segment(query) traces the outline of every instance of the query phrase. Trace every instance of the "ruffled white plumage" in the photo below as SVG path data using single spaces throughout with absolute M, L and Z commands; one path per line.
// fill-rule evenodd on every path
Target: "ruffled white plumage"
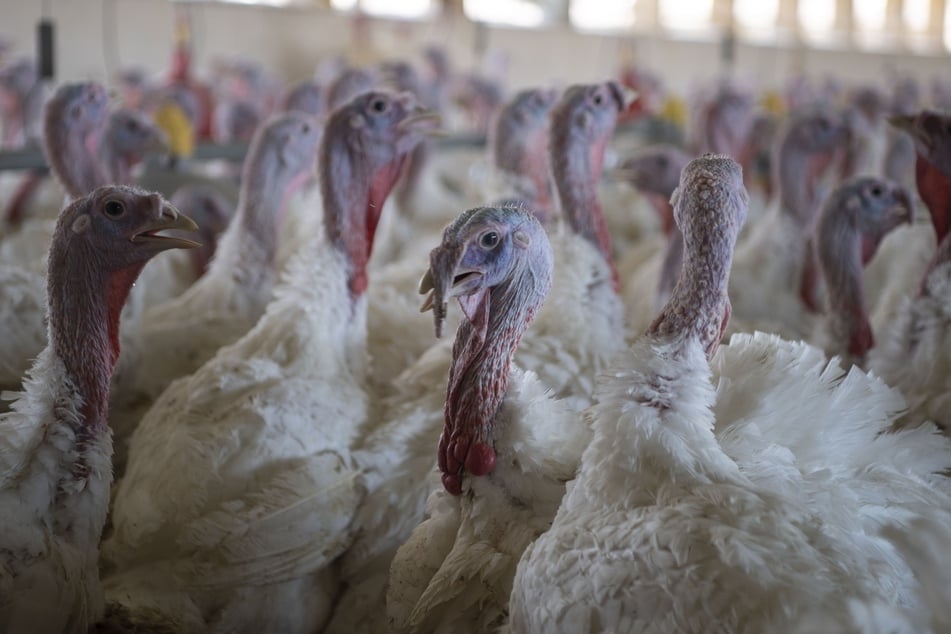
M 949 508 L 940 471 L 948 467 L 951 449 L 930 425 L 894 434 L 882 434 L 903 405 L 901 397 L 878 380 L 853 369 L 848 375 L 816 349 L 758 333 L 737 336 L 713 358 L 713 377 L 699 344 L 642 337 L 614 372 L 609 372 L 590 413 L 595 435 L 584 455 L 578 479 L 571 485 L 551 529 L 528 550 L 519 567 L 512 598 L 513 632 L 598 631 L 631 632 L 706 631 L 714 622 L 733 631 L 763 632 L 787 626 L 808 609 L 845 610 L 845 599 L 853 595 L 908 606 L 915 604 L 914 584 L 906 564 L 877 531 L 887 523 L 913 518 L 922 502 Z
M 132 437 L 128 472 L 119 487 L 114 506 L 114 531 L 103 550 L 117 573 L 106 582 L 107 593 L 121 602 L 124 588 L 143 581 L 194 603 L 215 632 L 254 626 L 269 631 L 306 631 L 320 627 L 328 615 L 337 586 L 328 565 L 351 543 L 350 521 L 364 493 L 349 450 L 365 421 L 368 399 L 362 383 L 365 306 L 358 304 L 352 309 L 341 256 L 318 237 L 292 260 L 274 300 L 258 324 L 245 337 L 223 349 L 193 375 L 175 381 L 158 400 Z

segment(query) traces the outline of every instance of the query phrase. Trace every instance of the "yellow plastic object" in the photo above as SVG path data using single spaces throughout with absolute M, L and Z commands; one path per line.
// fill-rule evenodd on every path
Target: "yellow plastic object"
M 660 111 L 660 117 L 669 121 L 683 130 L 686 123 L 687 115 L 687 110 L 685 102 L 677 96 L 670 96 L 665 101 Z
M 156 125 L 164 131 L 167 137 L 171 151 L 176 157 L 189 157 L 195 150 L 195 131 L 190 121 L 180 106 L 172 102 L 165 102 L 155 111 L 154 118 Z
M 761 104 L 764 109 L 770 113 L 779 117 L 785 116 L 786 111 L 786 106 L 785 101 L 781 95 L 774 91 L 766 91 L 761 98 Z

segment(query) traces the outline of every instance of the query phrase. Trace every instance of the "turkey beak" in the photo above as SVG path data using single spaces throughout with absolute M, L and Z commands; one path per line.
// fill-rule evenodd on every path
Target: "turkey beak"
M 192 248 L 201 247 L 200 243 L 174 235 L 157 235 L 157 232 L 171 230 L 190 232 L 198 231 L 199 227 L 192 219 L 182 214 L 164 199 L 161 203 L 159 217 L 147 224 L 131 237 L 131 241 L 151 248 L 156 251 L 160 251 L 177 248 Z
M 430 254 L 430 267 L 420 281 L 418 291 L 427 295 L 420 309 L 421 313 L 432 309 L 436 336 L 441 338 L 449 300 L 455 297 L 460 297 L 468 295 L 478 288 L 482 275 L 481 271 L 473 269 L 462 269 L 458 267 L 461 255 L 455 249 L 438 247 Z
M 894 195 L 896 203 L 890 210 L 890 214 L 895 218 L 898 224 L 911 224 L 913 219 L 913 207 L 910 196 L 907 191 L 903 189 L 899 189 Z
M 430 259 L 430 266 L 419 282 L 418 292 L 427 295 L 419 311 L 424 312 L 432 309 L 436 337 L 440 339 L 447 312 L 447 305 L 450 298 L 452 274 L 458 259 L 446 249 L 438 247 L 431 252 Z
M 439 114 L 433 111 L 427 110 L 422 108 L 418 108 L 411 114 L 400 122 L 397 127 L 397 130 L 402 133 L 414 133 L 430 137 L 444 137 L 448 133 L 440 127 L 441 123 L 441 118 Z

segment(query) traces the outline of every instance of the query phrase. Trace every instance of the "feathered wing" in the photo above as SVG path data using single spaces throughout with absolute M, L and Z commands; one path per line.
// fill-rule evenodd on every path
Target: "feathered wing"
M 535 372 L 556 398 L 567 399 L 571 408 L 580 409 L 591 403 L 595 377 L 624 346 L 624 316 L 622 303 L 612 289 L 611 272 L 597 248 L 586 240 L 562 227 L 555 230 L 551 237 L 554 259 L 553 284 L 545 302 L 520 344 L 515 356 L 519 368 Z
M 589 433 L 577 412 L 548 396 L 546 388 L 533 373 L 514 372 L 497 424 L 502 431 L 496 441 L 497 461 L 491 476 L 468 479 L 462 496 L 454 497 L 437 488 L 427 504 L 428 518 L 416 528 L 392 561 L 386 607 L 391 626 L 398 631 L 427 632 L 487 631 L 503 624 L 507 618 L 508 598 L 517 563 L 527 545 L 547 529 L 564 491 L 565 482 L 572 478 Z
M 918 508 L 920 515 L 907 522 L 890 524 L 882 530 L 882 534 L 894 547 L 911 569 L 917 581 L 917 591 L 922 599 L 922 605 L 915 609 L 902 609 L 885 602 L 850 598 L 847 603 L 847 610 L 841 610 L 832 614 L 817 610 L 806 614 L 793 629 L 793 634 L 809 634 L 815 632 L 831 634 L 936 634 L 951 629 L 951 615 L 948 590 L 951 585 L 951 579 L 943 562 L 951 545 L 951 533 L 948 528 L 950 516 L 931 505 Z
M 729 294 L 732 306 L 733 318 L 729 327 L 730 332 L 750 332 L 760 330 L 780 333 L 790 338 L 802 338 L 812 329 L 799 296 L 800 281 L 806 254 L 801 228 L 788 216 L 780 210 L 777 203 L 751 228 L 746 236 L 737 246 L 730 277 Z
M 863 272 L 863 283 L 868 300 L 872 330 L 880 337 L 896 318 L 905 298 L 916 294 L 936 246 L 934 230 L 930 222 L 919 222 L 912 225 L 899 227 L 885 237 L 872 260 L 868 263 Z
M 581 472 L 559 510 L 551 530 L 534 543 L 521 562 L 512 598 L 513 631 L 695 631 L 716 621 L 722 627 L 760 632 L 788 627 L 807 610 L 818 608 L 828 615 L 842 614 L 851 596 L 901 607 L 915 605 L 915 589 L 907 564 L 878 532 L 889 522 L 908 522 L 925 501 L 950 509 L 942 476 L 951 451 L 932 426 L 895 434 L 884 433 L 902 404 L 901 396 L 878 380 L 854 369 L 848 374 L 813 348 L 760 333 L 736 337 L 712 360 L 719 391 L 714 395 L 707 366 L 699 347 L 676 367 L 664 359 L 663 349 L 636 344 L 620 371 L 607 375 L 591 414 L 596 433 L 583 458 Z
M 316 596 L 337 591 L 325 568 L 348 547 L 352 538 L 351 521 L 365 491 L 349 450 L 365 424 L 368 397 L 353 363 L 362 363 L 355 351 L 362 347 L 363 306 L 353 306 L 341 272 L 342 262 L 336 250 L 313 247 L 289 263 L 285 279 L 261 321 L 239 341 L 223 349 L 193 375 L 177 380 L 164 392 L 132 437 L 129 467 L 115 500 L 114 531 L 103 552 L 119 572 L 115 588 L 122 589 L 121 576 L 138 567 L 167 566 L 170 584 L 183 584 L 203 610 L 222 605 L 221 623 L 255 617 L 266 627 L 280 627 L 288 609 L 322 625 L 325 616 L 315 616 L 316 604 L 329 611 L 329 603 Z M 314 601 L 297 600 L 309 587 Z M 257 596 L 248 589 L 268 587 Z
M 46 308 L 46 276 L 20 266 L 0 266 L 0 329 L 3 333 L 0 344 L 0 389 L 19 389 L 24 375 L 45 345 L 47 335 L 45 322 Z
M 373 430 L 354 450 L 354 460 L 361 471 L 368 492 L 353 520 L 354 541 L 340 561 L 340 574 L 346 588 L 338 599 L 333 618 L 325 631 L 329 633 L 370 632 L 388 632 L 387 618 L 383 606 L 391 562 L 397 550 L 426 516 L 426 502 L 430 492 L 442 486 L 436 466 L 436 447 L 444 422 L 444 392 L 437 387 L 447 384 L 452 341 L 447 339 L 435 345 L 394 381 L 394 393 L 385 400 L 381 409 L 384 422 Z
M 927 277 L 924 293 L 913 298 L 907 296 L 898 310 L 894 321 L 879 339 L 879 346 L 870 353 L 869 367 L 887 382 L 900 389 L 908 402 L 909 410 L 898 423 L 903 427 L 913 427 L 925 421 L 932 421 L 948 433 L 951 428 L 951 338 L 951 263 L 936 267 Z
M 78 450 L 81 400 L 60 359 L 48 347 L 42 351 L 24 380 L 24 391 L 16 396 L 10 411 L 0 415 L 0 506 L 4 511 L 0 516 L 0 561 L 0 626 L 4 631 L 83 632 L 101 616 L 103 608 L 102 592 L 98 577 L 98 543 L 105 518 L 111 475 L 109 457 L 113 449 L 109 435 L 94 439 Z M 71 530 L 66 536 L 50 528 L 61 522 L 69 522 Z M 85 477 L 78 477 L 73 470 L 81 455 Z M 69 497 L 65 503 L 57 501 L 58 496 Z

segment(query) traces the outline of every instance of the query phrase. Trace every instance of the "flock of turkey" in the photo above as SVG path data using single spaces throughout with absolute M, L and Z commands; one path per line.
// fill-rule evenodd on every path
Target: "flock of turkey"
M 524 90 L 497 104 L 486 80 L 455 79 L 474 122 L 491 121 L 488 153 L 450 152 L 434 141 L 447 122 L 449 67 L 437 51 L 429 51 L 430 78 L 405 63 L 335 69 L 330 80 L 305 82 L 284 92 L 235 69 L 215 90 L 190 76 L 187 50 L 178 49 L 168 82 L 147 87 L 130 75 L 120 109 L 96 82 L 63 83 L 45 99 L 28 63 L 0 67 L 5 146 L 41 141 L 53 179 L 36 172 L 3 175 L 0 239 L 0 388 L 0 630 L 10 634 L 76 632 L 496 632 L 951 632 L 951 479 L 951 115 L 921 107 L 912 82 L 898 83 L 891 103 L 874 90 L 789 92 L 784 115 L 757 109 L 746 88 L 729 81 L 698 93 L 690 108 L 691 143 L 644 145 L 644 132 L 618 122 L 654 116 L 631 104 L 649 102 L 617 82 Z M 156 172 L 142 160 L 206 136 L 251 142 L 244 163 L 204 170 L 180 156 Z

